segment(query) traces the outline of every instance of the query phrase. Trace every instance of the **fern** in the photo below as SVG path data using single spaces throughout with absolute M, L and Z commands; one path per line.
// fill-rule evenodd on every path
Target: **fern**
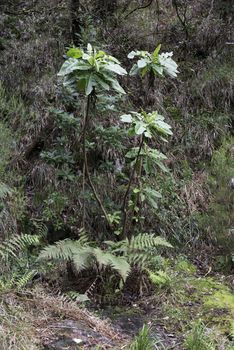
M 26 272 L 21 276 L 17 276 L 16 280 L 14 282 L 15 286 L 16 284 L 17 289 L 21 289 L 27 285 L 33 278 L 37 273 L 37 270 L 33 270 L 35 269 L 31 270 L 30 270 Z
M 35 226 L 36 235 L 42 238 L 45 238 L 46 237 L 48 232 L 48 228 L 44 223 L 35 221 L 33 223 L 34 228 Z
M 159 246 L 168 247 L 172 248 L 172 245 L 163 238 L 158 236 L 153 235 L 155 234 L 142 233 L 134 237 L 134 236 L 128 241 L 130 251 L 131 250 L 135 250 L 154 249 L 154 248 Z
M 5 277 L 0 279 L 0 292 L 7 292 L 13 288 L 19 290 L 25 287 L 33 278 L 37 273 L 37 270 L 33 269 L 31 270 L 29 270 L 23 273 L 21 271 L 17 271 L 19 270 L 13 272 L 9 275 L 5 275 Z
M 105 242 L 109 246 L 106 250 L 93 246 L 86 235 L 83 233 L 79 240 L 73 241 L 75 240 L 67 239 L 57 242 L 53 245 L 50 245 L 44 248 L 39 255 L 39 259 L 46 259 L 67 261 L 72 260 L 78 272 L 91 267 L 93 268 L 97 266 L 99 270 L 109 267 L 115 271 L 121 276 L 123 280 L 126 280 L 132 266 L 136 266 L 143 268 L 148 264 L 151 259 L 155 257 L 155 251 L 158 246 L 169 247 L 173 247 L 165 239 L 146 233 L 140 234 L 130 239 L 126 239 L 120 242 Z
M 13 288 L 19 290 L 26 286 L 32 279 L 36 274 L 37 270 L 31 268 L 30 264 L 31 264 L 32 257 L 29 259 L 25 252 L 30 246 L 39 246 L 41 237 L 37 235 L 32 235 L 24 234 L 22 235 L 18 235 L 6 240 L 0 244 L 0 256 L 3 263 L 1 267 L 2 271 L 5 272 L 1 275 L 0 282 L 0 290 L 5 292 L 10 290 Z
M 39 259 L 66 260 L 64 261 L 72 260 L 78 272 L 84 269 L 97 266 L 100 269 L 108 267 L 112 268 L 114 270 L 125 280 L 130 270 L 130 266 L 126 259 L 122 257 L 117 256 L 107 251 L 101 249 L 97 247 L 92 247 L 86 236 L 83 235 L 79 240 L 75 241 L 67 239 L 60 241 L 53 245 L 49 245 L 43 249 L 39 256 Z
M 16 258 L 18 252 L 19 252 L 26 249 L 31 246 L 36 246 L 40 244 L 40 236 L 36 235 L 32 235 L 24 234 L 23 235 L 19 235 L 4 241 L 0 244 L 0 255 L 4 261 L 10 258 Z
M 151 262 L 155 257 L 155 253 L 157 253 L 157 247 L 166 247 L 170 248 L 173 246 L 163 238 L 152 234 L 145 233 L 141 233 L 136 236 L 132 236 L 130 239 L 126 238 L 126 239 L 116 243 L 115 242 L 107 241 L 106 243 L 111 247 L 113 252 L 118 254 L 122 254 L 132 266 L 136 266 L 143 268 Z
M 11 194 L 11 189 L 5 184 L 1 182 L 0 183 L 0 199 L 4 199 L 9 195 Z

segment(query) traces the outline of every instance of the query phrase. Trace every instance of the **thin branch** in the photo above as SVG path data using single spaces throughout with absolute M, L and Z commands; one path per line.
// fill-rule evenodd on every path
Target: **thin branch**
M 88 116 L 90 105 L 90 96 L 88 96 L 87 100 L 86 109 L 84 113 L 84 121 L 82 133 L 83 135 L 83 155 L 84 159 L 83 164 L 83 178 L 82 182 L 83 200 L 83 207 L 82 224 L 83 228 L 85 229 L 86 208 L 85 203 L 85 191 L 86 173 L 86 164 L 85 160 L 86 156 L 86 133 L 88 121 Z
M 126 235 L 127 214 L 127 201 L 129 194 L 130 190 L 133 180 L 136 170 L 138 162 L 142 148 L 144 140 L 144 137 L 142 137 L 139 148 L 134 166 L 129 180 L 127 188 L 124 196 L 122 208 L 123 216 L 123 223 L 122 234 L 124 238 Z
M 129 0 L 125 5 L 122 10 L 122 13 L 125 13 L 129 7 L 133 0 Z
M 140 6 L 136 8 L 131 11 L 124 17 L 125 19 L 131 15 L 136 11 L 144 9 L 150 6 L 151 6 L 151 5 L 153 2 L 153 0 L 149 0 L 149 1 L 146 5 Z
M 186 37 L 187 40 L 189 36 L 187 25 L 186 23 L 187 21 L 186 17 L 187 9 L 187 5 L 185 5 L 184 10 L 183 17 L 185 18 L 182 18 L 179 12 L 179 10 L 177 0 L 173 0 L 172 3 L 172 4 L 176 11 L 177 16 L 180 22 L 184 29 Z
M 86 133 L 88 125 L 89 118 L 90 100 L 91 98 L 89 94 L 87 101 L 86 110 L 84 117 L 83 136 L 83 155 L 84 159 L 83 168 L 83 195 L 84 195 L 86 176 L 87 176 L 88 183 L 93 193 L 96 200 L 99 205 L 102 212 L 109 226 L 111 227 L 111 224 L 108 215 L 100 198 L 91 179 L 90 173 L 89 173 L 87 157 L 86 144 Z M 85 225 L 85 217 L 86 213 L 85 206 L 85 199 L 83 199 L 83 228 Z

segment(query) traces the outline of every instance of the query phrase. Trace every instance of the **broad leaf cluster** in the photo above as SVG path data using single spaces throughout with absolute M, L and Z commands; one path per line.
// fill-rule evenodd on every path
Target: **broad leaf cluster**
M 78 91 L 86 94 L 87 96 L 91 94 L 96 87 L 100 90 L 108 91 L 112 89 L 121 94 L 125 94 L 124 89 L 120 85 L 115 75 L 126 75 L 127 73 L 125 69 L 121 67 L 120 62 L 115 58 L 107 54 L 103 51 L 98 51 L 89 44 L 86 51 L 80 48 L 72 48 L 68 50 L 67 55 L 68 59 L 64 62 L 57 76 L 63 77 L 63 82 L 64 86 L 69 88 L 73 91 Z
M 121 116 L 121 121 L 130 124 L 129 133 L 130 136 L 139 135 L 145 135 L 143 136 L 150 139 L 154 136 L 159 135 L 165 136 L 172 135 L 171 126 L 164 121 L 165 118 L 156 111 L 149 113 L 144 112 L 146 111 L 141 111 L 141 113 L 131 111 L 130 114 L 126 114 Z
M 168 52 L 159 54 L 161 47 L 159 44 L 152 54 L 147 51 L 133 51 L 128 54 L 128 59 L 132 59 L 136 57 L 138 58 L 137 64 L 134 64 L 130 72 L 130 75 L 135 75 L 140 74 L 143 78 L 147 73 L 152 72 L 156 76 L 161 76 L 168 75 L 172 77 L 176 77 L 178 72 L 177 67 L 178 67 L 176 63 L 172 58 L 173 54 L 172 52 Z

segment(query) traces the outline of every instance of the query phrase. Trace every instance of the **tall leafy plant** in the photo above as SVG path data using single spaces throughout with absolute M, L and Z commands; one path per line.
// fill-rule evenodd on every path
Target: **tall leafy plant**
M 41 258 L 58 259 L 73 261 L 78 270 L 96 267 L 99 272 L 101 266 L 112 268 L 125 280 L 133 266 L 143 269 L 147 267 L 147 262 L 156 254 L 158 246 L 171 247 L 169 243 L 159 237 L 155 237 L 153 233 L 143 233 L 138 229 L 134 235 L 133 224 L 139 221 L 141 206 L 146 203 L 156 208 L 158 199 L 161 195 L 150 183 L 156 169 L 167 170 L 163 162 L 167 157 L 157 149 L 151 146 L 160 140 L 165 141 L 172 133 L 170 125 L 166 123 L 164 117 L 156 111 L 147 112 L 142 109 L 136 112 L 132 111 L 121 116 L 120 120 L 126 125 L 129 138 L 121 151 L 125 150 L 126 159 L 130 162 L 131 168 L 130 173 L 123 174 L 127 181 L 123 192 L 122 205 L 115 205 L 119 210 L 113 213 L 107 212 L 105 205 L 93 183 L 90 173 L 87 154 L 93 133 L 89 132 L 96 120 L 96 101 L 100 96 L 109 92 L 121 95 L 126 94 L 118 81 L 118 77 L 126 75 L 126 71 L 117 59 L 100 50 L 98 51 L 89 44 L 86 50 L 74 47 L 67 51 L 67 58 L 62 66 L 58 75 L 62 78 L 64 87 L 74 96 L 84 98 L 84 111 L 80 139 L 82 145 L 83 165 L 83 214 L 82 227 L 87 234 L 87 222 L 85 194 L 86 184 L 88 184 L 111 231 L 121 235 L 117 242 L 111 241 L 103 242 L 102 246 L 88 241 L 82 241 L 82 236 L 79 241 L 66 240 L 59 242 L 55 245 L 47 247 L 41 254 Z M 160 46 L 151 54 L 145 51 L 138 51 L 130 53 L 129 58 L 137 57 L 138 61 L 130 71 L 130 75 L 139 74 L 143 77 L 147 74 L 161 75 L 168 74 L 175 77 L 177 70 L 177 65 L 172 59 L 170 54 L 159 54 Z M 129 147 L 132 143 L 132 139 L 136 140 L 136 147 Z M 118 129 L 113 128 L 112 133 L 116 130 L 116 136 Z M 100 128 L 95 131 L 103 132 Z
M 163 117 L 155 111 L 151 113 L 148 113 L 142 110 L 141 113 L 133 112 L 121 116 L 121 120 L 129 125 L 128 134 L 131 136 L 137 137 L 139 145 L 126 154 L 133 157 L 133 165 L 132 170 L 126 191 L 124 197 L 122 209 L 123 213 L 123 236 L 126 236 L 127 224 L 127 217 L 128 199 L 133 182 L 135 180 L 133 191 L 138 196 L 134 203 L 134 210 L 139 209 L 137 207 L 139 200 L 143 201 L 147 200 L 153 207 L 157 207 L 157 199 L 161 197 L 161 194 L 152 188 L 149 187 L 146 180 L 146 176 L 143 176 L 143 170 L 146 175 L 150 175 L 151 171 L 150 166 L 159 166 L 162 170 L 166 170 L 162 163 L 166 156 L 160 152 L 151 148 L 149 145 L 149 140 L 155 139 L 156 141 L 158 135 L 164 141 L 165 137 L 172 134 L 170 125 L 165 122 Z
M 161 198 L 161 194 L 149 185 L 153 176 L 153 171 L 157 166 L 163 171 L 168 171 L 162 161 L 166 159 L 166 156 L 156 149 L 151 147 L 152 141 L 155 143 L 159 140 L 166 141 L 167 136 L 172 135 L 171 126 L 165 122 L 165 118 L 156 111 L 146 113 L 143 109 L 139 112 L 132 112 L 121 116 L 122 122 L 127 123 L 129 136 L 138 139 L 138 146 L 135 147 L 126 154 L 127 158 L 132 158 L 133 162 L 133 166 L 127 188 L 124 197 L 122 209 L 123 216 L 122 223 L 122 234 L 125 238 L 128 227 L 137 211 L 137 220 L 140 216 L 140 203 L 147 201 L 152 207 L 157 208 L 157 199 Z M 152 77 L 163 77 L 167 75 L 171 77 L 176 77 L 178 72 L 176 63 L 172 58 L 173 53 L 160 53 L 161 45 L 158 45 L 152 54 L 146 51 L 133 51 L 129 53 L 128 58 L 132 59 L 137 58 L 137 62 L 134 63 L 130 71 L 130 75 L 140 75 L 142 78 L 148 75 L 150 81 Z M 128 201 L 131 190 L 133 200 Z M 132 213 L 129 216 L 129 205 Z M 145 104 L 148 104 L 146 99 Z M 149 88 L 151 87 L 149 83 Z
M 85 105 L 86 105 L 83 121 L 83 128 L 82 132 L 83 146 L 83 193 L 84 195 L 86 179 L 103 214 L 107 222 L 111 226 L 110 218 L 95 188 L 90 176 L 87 158 L 87 131 L 89 127 L 92 107 L 95 108 L 96 93 L 104 90 L 105 91 L 113 90 L 120 94 L 125 94 L 124 90 L 120 85 L 117 79 L 118 75 L 122 76 L 127 74 L 126 70 L 122 68 L 119 61 L 114 57 L 107 54 L 103 51 L 98 51 L 89 44 L 87 44 L 87 50 L 85 50 L 75 47 L 68 50 L 67 55 L 68 59 L 63 64 L 58 75 L 63 78 L 63 83 L 64 87 L 69 89 L 73 93 L 83 93 L 86 97 Z M 85 229 L 85 218 L 86 214 L 85 203 L 85 199 L 83 202 L 83 226 Z

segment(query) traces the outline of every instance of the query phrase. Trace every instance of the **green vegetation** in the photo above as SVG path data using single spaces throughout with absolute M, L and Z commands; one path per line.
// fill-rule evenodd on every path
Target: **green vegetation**
M 234 213 L 233 64 L 233 10 L 231 0 L 218 2 L 173 0 L 164 4 L 159 1 L 118 0 L 67 0 L 35 1 L 3 0 L 0 5 L 0 230 L 0 350 L 84 349 L 229 350 L 234 350 L 234 308 L 233 285 L 234 253 Z M 101 319 L 100 314 L 109 316 L 113 325 Z
M 129 348 L 129 350 L 152 350 L 155 348 L 153 342 L 149 337 L 149 328 L 148 330 L 147 326 L 143 326 L 142 330 L 139 333 L 136 337 L 134 341 Z
M 201 349 L 208 350 L 215 350 L 217 347 L 215 345 L 206 333 L 205 327 L 203 323 L 201 321 L 197 321 L 199 322 L 195 323 L 191 332 L 187 337 L 185 344 L 187 350 L 197 350 Z

